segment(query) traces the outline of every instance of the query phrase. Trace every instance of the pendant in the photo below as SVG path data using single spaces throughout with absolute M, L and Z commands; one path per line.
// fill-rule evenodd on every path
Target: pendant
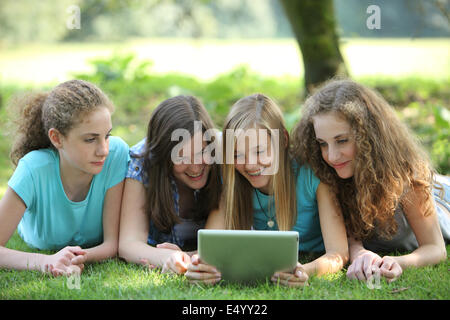
M 273 228 L 274 226 L 274 221 L 270 220 L 267 222 L 267 224 L 269 228 Z

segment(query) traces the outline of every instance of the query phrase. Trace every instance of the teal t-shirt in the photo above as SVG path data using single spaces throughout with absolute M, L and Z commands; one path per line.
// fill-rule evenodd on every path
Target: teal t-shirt
M 320 225 L 316 193 L 320 181 L 308 166 L 303 166 L 299 167 L 294 161 L 294 171 L 296 175 L 297 218 L 297 222 L 291 230 L 299 232 L 299 251 L 312 252 L 321 252 L 325 251 Z M 278 226 L 275 220 L 275 213 L 273 197 L 266 195 L 255 189 L 253 196 L 253 228 L 256 230 L 278 230 Z M 274 222 L 274 226 L 270 228 L 267 223 L 270 216 Z M 269 212 L 269 198 L 271 203 L 271 209 Z
M 31 247 L 43 250 L 58 250 L 66 246 L 78 245 L 85 248 L 94 246 L 103 242 L 103 204 L 107 190 L 123 180 L 127 171 L 129 156 L 129 147 L 123 140 L 117 137 L 109 137 L 109 152 L 102 171 L 93 177 L 89 191 L 85 199 L 80 202 L 73 202 L 67 198 L 61 181 L 59 165 L 59 155 L 57 151 L 51 148 L 32 151 L 21 158 L 15 171 L 8 184 L 19 196 L 24 202 L 27 208 L 18 226 L 18 232 L 22 239 Z

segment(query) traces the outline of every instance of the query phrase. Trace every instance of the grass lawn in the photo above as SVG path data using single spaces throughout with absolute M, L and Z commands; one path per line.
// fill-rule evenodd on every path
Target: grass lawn
M 310 278 L 309 285 L 302 288 L 288 288 L 276 285 L 269 282 L 253 286 L 222 283 L 215 286 L 191 285 L 184 276 L 163 274 L 156 270 L 149 270 L 134 264 L 128 264 L 118 259 L 111 259 L 105 262 L 86 265 L 85 269 L 79 281 L 79 290 L 74 278 L 54 277 L 33 271 L 0 270 L 0 300 L 11 299 L 60 299 L 67 300 L 94 299 L 99 300 L 112 299 L 138 300 L 142 299 L 191 300 L 234 300 L 294 300 L 311 299 L 315 300 L 342 299 L 360 299 L 365 300 L 382 299 L 386 300 L 405 299 L 433 299 L 446 300 L 450 299 L 450 267 L 448 259 L 440 264 L 431 267 L 406 269 L 399 280 L 389 284 L 381 278 L 379 289 L 371 288 L 364 282 L 347 280 L 345 270 L 332 275 Z M 6 247 L 26 251 L 32 251 L 15 232 Z M 299 261 L 304 262 L 313 257 L 301 257 Z M 450 244 L 446 250 L 450 251 Z
M 56 278 L 38 272 L 0 270 L 0 300 L 21 299 L 100 299 L 117 299 L 121 300 L 158 299 L 178 300 L 195 299 L 207 300 L 250 299 L 273 300 L 326 299 L 400 300 L 417 299 L 433 299 L 450 300 L 450 266 L 448 260 L 432 267 L 406 269 L 399 280 L 389 284 L 382 279 L 379 288 L 371 289 L 366 283 L 346 280 L 346 269 L 332 275 L 310 278 L 308 287 L 300 288 L 288 288 L 268 283 L 252 286 L 222 283 L 213 287 L 192 285 L 182 276 L 167 275 L 116 259 L 112 259 L 105 262 L 86 265 L 79 284 L 79 289 L 73 288 L 75 279 L 62 277 Z M 230 70 L 237 63 L 245 63 L 261 74 L 274 76 L 291 75 L 297 77 L 303 73 L 295 40 L 265 41 L 247 41 L 241 43 L 236 41 L 168 41 L 152 39 L 131 41 L 126 44 L 60 44 L 52 46 L 31 45 L 2 51 L 0 55 L 0 84 L 19 82 L 46 85 L 53 81 L 63 81 L 71 71 L 85 71 L 87 58 L 107 56 L 118 46 L 132 52 L 136 52 L 139 58 L 154 60 L 153 72 L 162 73 L 174 71 L 190 74 L 203 79 L 214 77 L 219 73 Z M 390 75 L 401 78 L 417 74 L 435 79 L 449 79 L 450 45 L 446 39 L 422 40 L 395 39 L 391 40 L 343 40 L 343 53 L 353 76 Z M 6 129 L 7 117 L 5 108 L 0 109 L 0 199 L 6 190 L 7 182 L 13 171 L 8 158 L 11 142 Z M 145 135 L 146 119 L 141 125 L 126 123 L 115 127 L 114 134 L 122 137 L 131 146 Z M 15 232 L 6 247 L 23 251 L 31 251 Z M 302 263 L 310 261 L 312 257 L 300 257 Z M 448 105 L 443 97 L 436 104 Z

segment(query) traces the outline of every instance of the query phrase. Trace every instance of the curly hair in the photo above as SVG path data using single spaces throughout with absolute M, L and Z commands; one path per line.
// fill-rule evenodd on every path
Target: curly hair
M 294 157 L 301 163 L 308 163 L 321 181 L 330 185 L 343 211 L 347 231 L 356 239 L 370 238 L 374 233 L 386 239 L 390 238 L 397 232 L 397 225 L 394 218 L 395 208 L 411 200 L 410 195 L 420 196 L 419 202 L 424 204 L 424 214 L 429 215 L 432 211 L 431 191 L 433 172 L 429 159 L 418 141 L 409 130 L 397 117 L 392 107 L 375 91 L 349 80 L 331 80 L 307 99 L 304 106 L 302 118 L 292 131 Z M 334 113 L 348 122 L 356 147 L 354 175 L 349 179 L 341 179 L 333 168 L 326 163 L 322 156 L 320 147 L 316 139 L 313 123 L 314 116 L 330 112 Z
M 72 128 L 80 122 L 83 116 L 100 106 L 105 107 L 111 112 L 114 110 L 114 106 L 105 94 L 97 87 L 91 83 L 81 80 L 72 80 L 61 83 L 49 92 L 28 94 L 22 97 L 17 98 L 12 101 L 11 107 L 17 113 L 18 117 L 15 121 L 16 127 L 15 139 L 10 154 L 10 159 L 15 166 L 21 158 L 29 152 L 35 150 L 53 147 L 48 136 L 48 130 L 53 127 L 65 136 Z

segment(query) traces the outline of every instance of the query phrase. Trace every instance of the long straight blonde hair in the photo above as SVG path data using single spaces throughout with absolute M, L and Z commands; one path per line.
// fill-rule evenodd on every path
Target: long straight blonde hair
M 279 152 L 275 155 L 278 162 L 278 170 L 271 180 L 276 213 L 276 220 L 280 230 L 291 230 L 297 219 L 295 182 L 289 149 L 289 138 L 281 111 L 277 104 L 268 97 L 262 94 L 255 94 L 241 99 L 233 105 L 228 115 L 223 128 L 223 152 L 224 156 L 229 148 L 234 154 L 237 138 L 236 134 L 240 129 L 245 130 L 252 128 L 266 129 L 270 133 L 270 129 L 278 129 L 279 134 L 278 147 Z M 254 189 L 245 177 L 240 174 L 236 174 L 235 164 L 226 161 L 223 167 L 225 225 L 227 229 L 248 230 L 253 226 L 253 214 L 252 197 Z M 228 147 L 226 136 L 229 129 L 233 131 L 232 148 Z

